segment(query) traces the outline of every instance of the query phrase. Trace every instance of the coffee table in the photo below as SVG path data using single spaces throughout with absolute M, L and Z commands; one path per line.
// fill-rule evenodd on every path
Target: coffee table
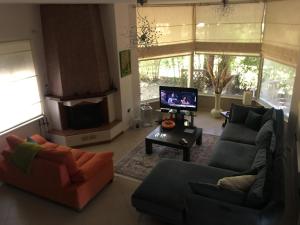
M 193 145 L 194 145 L 195 141 L 197 145 L 201 145 L 202 143 L 202 128 L 192 127 L 194 128 L 184 127 L 176 127 L 170 130 L 164 129 L 160 126 L 159 126 L 149 134 L 145 139 L 146 150 L 146 154 L 152 154 L 152 144 L 156 144 L 171 147 L 178 149 L 183 150 L 183 161 L 190 161 L 190 150 Z M 188 143 L 185 145 L 179 143 L 182 138 L 186 139 Z

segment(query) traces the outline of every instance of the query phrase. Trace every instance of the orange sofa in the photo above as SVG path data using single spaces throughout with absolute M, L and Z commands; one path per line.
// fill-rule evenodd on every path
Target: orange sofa
M 80 150 L 58 145 L 50 142 L 38 135 L 33 135 L 31 139 L 38 143 L 42 148 L 33 160 L 31 164 L 30 174 L 24 173 L 12 164 L 9 159 L 10 155 L 17 144 L 24 142 L 24 140 L 12 135 L 6 138 L 11 149 L 2 151 L 3 159 L 0 160 L 0 180 L 4 182 L 33 193 L 76 209 L 80 210 L 101 190 L 110 182 L 113 180 L 113 169 L 112 152 L 94 153 Z

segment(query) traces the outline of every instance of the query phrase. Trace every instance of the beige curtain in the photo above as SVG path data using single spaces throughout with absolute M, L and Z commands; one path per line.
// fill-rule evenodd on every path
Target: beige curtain
M 170 6 L 162 7 L 158 7 L 152 6 L 154 7 L 137 7 L 137 18 L 138 28 L 137 26 L 138 34 L 140 31 L 139 22 L 141 19 L 141 17 L 146 17 L 152 26 L 156 27 L 161 34 L 158 39 L 158 45 L 165 45 L 192 42 L 193 37 L 192 32 L 192 24 L 193 6 L 178 6 L 174 7 Z
M 35 72 L 30 44 L 30 41 L 26 40 L 25 41 L 5 42 L 0 43 L 0 100 L 2 107 L 0 113 L 0 132 L 2 132 L 29 120 L 39 116 L 42 114 L 41 101 L 38 85 L 37 76 Z
M 266 12 L 265 29 L 263 43 L 263 54 L 264 56 L 284 63 L 290 65 L 296 65 L 299 59 L 300 43 L 300 1 L 290 0 L 285 1 L 281 1 L 269 2 L 267 4 Z
M 196 11 L 196 38 L 197 42 L 218 42 L 241 43 L 261 43 L 262 33 L 262 23 L 264 11 L 264 3 L 250 3 L 248 4 L 232 4 L 228 6 L 228 13 L 222 9 L 222 5 L 197 6 Z

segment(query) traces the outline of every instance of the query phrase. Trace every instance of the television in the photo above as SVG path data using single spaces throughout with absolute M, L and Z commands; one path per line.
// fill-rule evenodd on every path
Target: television
M 160 107 L 162 108 L 177 109 L 178 111 L 182 110 L 193 111 L 197 111 L 198 99 L 198 90 L 194 88 L 168 87 L 170 86 L 160 86 L 159 88 L 160 100 Z

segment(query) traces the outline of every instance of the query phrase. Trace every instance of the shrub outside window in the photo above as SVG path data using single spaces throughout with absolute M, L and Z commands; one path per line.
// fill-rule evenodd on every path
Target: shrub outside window
M 260 99 L 264 102 L 271 106 L 276 108 L 283 109 L 285 115 L 288 116 L 289 114 L 291 102 L 293 91 L 294 81 L 296 73 L 296 68 L 282 64 L 268 59 L 264 59 L 264 62 L 262 79 L 260 95 Z
M 232 80 L 226 87 L 223 91 L 222 95 L 233 96 L 241 96 L 245 90 L 249 90 L 253 92 L 253 95 L 257 91 L 258 77 L 260 61 L 260 57 L 254 56 L 242 56 L 220 55 L 215 55 L 196 53 L 194 59 L 194 73 L 192 79 L 191 86 L 199 89 L 199 93 L 206 94 L 215 94 L 211 83 L 210 77 L 207 71 L 207 64 L 211 65 L 215 74 L 221 73 L 224 68 L 227 67 L 230 74 L 234 76 Z

